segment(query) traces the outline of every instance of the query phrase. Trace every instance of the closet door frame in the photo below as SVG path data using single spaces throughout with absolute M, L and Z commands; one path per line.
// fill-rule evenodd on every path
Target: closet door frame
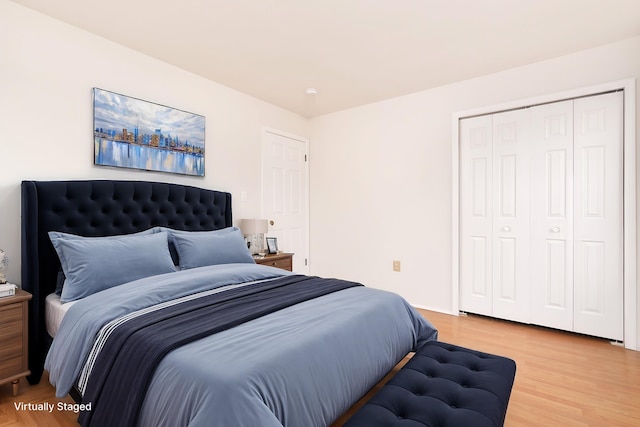
M 624 190 L 623 201 L 623 235 L 624 267 L 623 271 L 624 305 L 624 348 L 640 351 L 638 340 L 638 304 L 637 261 L 636 194 L 637 190 L 636 175 L 636 80 L 632 78 L 557 93 L 500 104 L 486 106 L 454 113 L 452 119 L 453 148 L 452 153 L 452 266 L 452 314 L 459 315 L 460 255 L 460 150 L 459 121 L 462 119 L 482 115 L 496 113 L 548 103 L 588 96 L 619 90 L 623 90 L 624 96 L 623 162 L 624 166 L 623 181 Z

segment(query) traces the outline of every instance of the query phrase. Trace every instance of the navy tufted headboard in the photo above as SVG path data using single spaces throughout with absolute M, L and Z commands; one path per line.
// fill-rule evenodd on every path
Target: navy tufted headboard
M 48 236 L 48 231 L 58 231 L 86 236 L 104 236 L 131 233 L 144 230 L 154 226 L 164 226 L 182 230 L 203 231 L 224 228 L 232 225 L 231 194 L 222 192 L 175 184 L 140 181 L 87 180 L 83 181 L 22 181 L 22 287 L 33 295 L 29 309 L 29 366 L 32 373 L 28 379 L 31 384 L 39 382 L 43 369 L 45 356 L 51 341 L 45 329 L 45 297 L 55 290 L 57 274 L 60 268 L 59 260 Z

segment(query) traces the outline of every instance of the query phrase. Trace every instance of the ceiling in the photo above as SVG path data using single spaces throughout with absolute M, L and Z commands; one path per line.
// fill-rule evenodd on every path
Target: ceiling
M 640 35 L 640 0 L 109 0 L 12 0 L 17 3 L 206 78 L 307 117 L 311 117 L 394 97 L 555 57 Z M 305 88 L 317 88 L 316 96 L 305 95 Z

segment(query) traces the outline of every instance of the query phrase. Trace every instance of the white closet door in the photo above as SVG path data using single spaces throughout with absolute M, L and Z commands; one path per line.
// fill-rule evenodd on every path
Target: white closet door
M 492 315 L 492 247 L 493 235 L 492 212 L 492 116 L 481 116 L 460 121 L 460 226 L 460 310 L 487 315 Z
M 531 278 L 530 282 L 531 300 L 531 323 L 566 330 L 573 330 L 573 155 L 573 101 L 565 101 L 530 108 L 531 152 L 531 224 Z
M 493 115 L 493 281 L 493 316 L 514 321 L 529 322 L 529 233 L 529 115 L 526 109 L 512 111 Z
M 574 100 L 574 189 L 575 193 L 574 216 L 574 331 L 619 340 L 623 340 L 623 255 L 622 202 L 623 198 L 622 113 L 622 92 L 605 94 Z

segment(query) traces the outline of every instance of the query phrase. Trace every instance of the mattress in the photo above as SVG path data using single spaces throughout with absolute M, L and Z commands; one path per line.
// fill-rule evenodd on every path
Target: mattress
M 48 334 L 53 338 L 56 334 L 64 316 L 71 306 L 72 306 L 78 301 L 74 301 L 62 304 L 60 300 L 60 296 L 55 294 L 49 294 L 45 300 L 45 323 Z

